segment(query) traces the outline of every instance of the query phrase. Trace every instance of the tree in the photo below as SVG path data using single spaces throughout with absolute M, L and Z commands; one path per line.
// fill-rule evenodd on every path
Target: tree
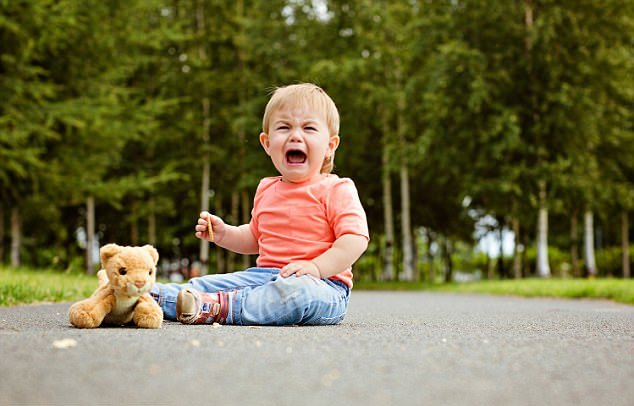
M 29 196 L 39 188 L 40 175 L 46 168 L 42 159 L 45 143 L 56 135 L 46 127 L 45 106 L 55 92 L 54 84 L 46 77 L 47 72 L 40 62 L 44 58 L 50 47 L 48 42 L 51 38 L 59 39 L 61 32 L 60 27 L 65 21 L 49 14 L 52 4 L 48 2 L 29 3 L 25 5 L 3 1 L 0 5 L 0 52 L 2 56 L 0 63 L 0 99 L 4 100 L 0 106 L 0 175 L 0 205 L 11 208 L 11 265 L 20 266 L 20 255 L 22 228 L 21 210 Z
M 549 274 L 548 245 L 569 248 L 573 265 L 579 256 L 577 241 L 582 213 L 592 212 L 593 226 L 604 233 L 595 246 L 621 244 L 623 276 L 629 275 L 629 241 L 633 203 L 632 136 L 632 5 L 619 2 L 528 0 L 520 2 L 331 0 L 327 1 L 293 0 L 190 1 L 166 3 L 153 0 L 112 3 L 63 1 L 0 4 L 0 97 L 0 171 L 2 226 L 12 224 L 14 262 L 75 267 L 80 253 L 74 235 L 80 227 L 96 239 L 136 244 L 147 240 L 159 247 L 163 260 L 206 258 L 191 230 L 198 211 L 207 204 L 230 223 L 248 222 L 250 199 L 260 178 L 276 174 L 257 142 L 261 117 L 269 91 L 275 86 L 304 81 L 318 82 L 333 98 L 341 111 L 341 143 L 335 162 L 336 173 L 354 178 L 368 216 L 372 237 L 365 265 L 373 277 L 410 279 L 419 253 L 443 255 L 446 279 L 451 279 L 456 247 L 473 242 L 473 223 L 483 218 L 496 218 L 493 233 L 512 227 L 516 240 L 512 276 L 531 273 L 521 269 L 519 243 L 540 245 L 538 273 Z M 219 273 L 248 264 L 248 259 L 227 256 L 217 247 L 207 255 Z M 511 276 L 509 266 L 500 255 L 498 266 L 500 277 Z M 443 248 L 434 252 L 415 239 L 422 236 L 426 244 Z

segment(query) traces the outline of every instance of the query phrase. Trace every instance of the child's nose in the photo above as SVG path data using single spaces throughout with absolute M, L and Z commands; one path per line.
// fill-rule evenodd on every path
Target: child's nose
M 295 129 L 291 131 L 290 140 L 290 141 L 299 142 L 303 141 L 303 137 L 301 131 L 301 129 Z

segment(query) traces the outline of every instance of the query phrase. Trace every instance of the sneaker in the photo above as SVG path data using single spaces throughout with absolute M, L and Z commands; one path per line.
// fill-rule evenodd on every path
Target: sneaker
M 228 294 L 225 292 L 205 293 L 199 292 L 191 288 L 184 288 L 178 294 L 176 306 L 176 317 L 179 322 L 186 324 L 210 324 L 217 323 L 224 324 L 226 320 L 228 312 Z

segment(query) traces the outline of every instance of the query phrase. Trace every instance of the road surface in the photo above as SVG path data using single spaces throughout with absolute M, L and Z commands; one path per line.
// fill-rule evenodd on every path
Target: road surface
M 322 327 L 291 327 L 187 326 L 167 321 L 159 331 L 124 328 L 75 329 L 68 324 L 66 316 L 69 303 L 0 308 L 0 405 L 175 405 L 198 404 L 241 405 L 594 405 L 634 405 L 634 307 L 603 301 L 537 299 L 414 292 L 373 292 L 353 291 L 348 314 L 342 325 Z

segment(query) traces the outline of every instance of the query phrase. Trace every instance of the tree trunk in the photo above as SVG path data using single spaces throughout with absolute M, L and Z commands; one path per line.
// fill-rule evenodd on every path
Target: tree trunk
M 445 262 L 445 283 L 450 283 L 452 280 L 453 274 L 452 251 L 452 244 L 449 239 L 445 238 L 443 244 L 443 251 Z
M 524 248 L 521 255 L 522 259 L 521 259 L 523 266 L 522 265 L 523 273 L 523 277 L 527 277 L 531 275 L 531 270 L 527 253 L 527 248 L 526 250 L 528 239 L 528 233 L 525 232 L 521 237 L 522 244 Z
M 234 224 L 238 222 L 239 216 L 239 194 L 237 191 L 233 191 L 231 195 L 231 220 Z M 235 268 L 235 260 L 236 254 L 232 251 L 228 251 L 227 255 L 226 272 L 230 273 L 234 272 Z
M 621 231 L 622 253 L 622 271 L 624 279 L 630 279 L 630 269 L 629 246 L 629 223 L 628 212 L 624 210 L 621 217 Z
M 419 238 L 419 233 L 413 232 L 412 235 L 412 258 L 414 278 L 415 283 L 421 281 L 421 268 L 416 264 L 419 264 Z
M 498 271 L 500 279 L 506 279 L 506 273 L 504 265 L 504 260 L 503 241 L 504 237 L 503 233 L 504 229 L 504 222 L 500 217 L 498 220 L 499 229 L 498 227 L 499 243 L 499 253 L 497 263 Z
M 494 265 L 490 255 L 488 251 L 486 253 L 486 279 L 489 280 L 493 280 L 494 278 Z
M 156 216 L 155 209 L 154 200 L 152 197 L 149 202 L 148 226 L 148 243 L 153 246 L 156 246 Z
M 396 109 L 396 133 L 398 137 L 400 166 L 401 221 L 402 245 L 402 267 L 399 279 L 407 281 L 412 281 L 414 276 L 415 268 L 413 261 L 413 251 L 412 240 L 409 177 L 407 141 L 406 137 L 407 133 L 405 113 L 406 113 L 406 96 L 403 83 L 404 83 L 403 64 L 401 59 L 398 57 L 393 61 L 394 83 L 397 94 Z
M 402 162 L 400 170 L 401 194 L 401 212 L 402 244 L 403 256 L 401 280 L 412 281 L 414 273 L 413 258 L 410 210 L 409 174 L 408 168 L 406 162 Z
M 86 273 L 90 275 L 94 274 L 95 268 L 94 270 L 93 251 L 94 246 L 95 224 L 95 201 L 93 196 L 88 196 L 86 203 L 86 244 L 85 253 Z
M 549 264 L 548 255 L 548 209 L 546 203 L 546 186 L 545 181 L 539 181 L 539 202 L 538 225 L 538 229 L 537 233 L 538 237 L 537 246 L 537 275 L 540 277 L 550 277 L 551 275 Z
M 5 233 L 4 226 L 5 228 L 4 217 L 4 206 L 0 205 L 0 265 L 4 264 L 4 239 Z
M 390 173 L 390 155 L 388 147 L 384 141 L 382 156 L 382 185 L 385 232 L 384 270 L 383 275 L 383 280 L 391 281 L 394 276 L 394 268 L 393 264 L 394 260 L 394 231 L 393 216 L 392 193 L 392 183 Z
M 216 268 L 215 273 L 225 273 L 226 271 L 225 255 L 225 251 L 222 247 L 215 246 L 216 264 Z M 222 200 L 220 194 L 216 194 L 214 197 L 215 201 L 215 212 L 221 217 L 223 212 L 222 207 Z
M 202 123 L 201 133 L 203 154 L 202 159 L 201 204 L 201 211 L 209 211 L 210 170 L 210 159 L 208 146 L 210 142 L 210 98 L 204 97 L 201 103 Z M 205 35 L 205 16 L 204 3 L 202 0 L 198 0 L 196 10 L 196 25 L 197 33 L 203 38 Z M 209 242 L 202 239 L 200 241 L 200 250 L 199 254 L 201 265 L 201 275 L 207 275 L 209 266 L 208 262 L 209 256 Z M 207 57 L 205 48 L 202 41 L 198 45 L 198 55 L 203 66 L 205 66 Z
M 578 225 L 577 212 L 574 210 L 571 216 L 570 241 L 571 239 L 570 247 L 571 263 L 572 269 L 572 273 L 573 277 L 579 277 L 580 275 L 579 263 L 578 242 Z
M 134 200 L 131 205 L 131 212 L 130 237 L 131 245 L 135 246 L 138 245 L 138 235 L 139 235 L 137 218 L 138 216 L 138 201 Z
M 546 203 L 546 182 L 543 180 L 538 180 L 539 203 L 537 229 L 537 256 L 536 273 L 538 277 L 550 277 L 551 275 L 548 257 L 548 209 Z M 532 68 L 531 51 L 533 47 L 533 25 L 534 25 L 532 0 L 524 0 L 524 21 L 526 30 L 525 33 L 525 46 L 528 62 L 528 76 L 527 80 L 531 82 L 535 80 Z M 534 93 L 529 96 L 528 102 L 534 124 L 538 119 L 537 108 L 537 103 Z
M 520 239 L 520 223 L 518 217 L 514 216 L 511 221 L 512 221 L 512 225 L 514 236 L 513 262 L 513 275 L 514 279 L 519 279 L 522 277 L 521 260 L 519 251 Z
M 211 166 L 209 162 L 209 153 L 205 151 L 203 158 L 203 165 L 202 180 L 200 190 L 200 211 L 209 211 L 209 190 Z M 202 265 L 203 273 L 205 275 L 209 260 L 209 241 L 201 239 L 200 242 L 200 261 Z M 205 99 L 203 102 L 203 109 L 209 111 L 209 100 Z M 206 144 L 208 143 L 208 138 Z
M 11 210 L 11 267 L 19 267 L 21 264 L 20 250 L 21 248 L 21 218 L 18 206 L 14 206 Z
M 525 47 L 528 52 L 532 47 L 532 41 L 531 32 L 533 25 L 533 13 L 532 0 L 524 0 L 524 16 L 525 26 L 527 29 L 527 34 L 525 37 Z
M 428 246 L 427 248 L 427 252 L 429 267 L 429 282 L 434 285 L 436 276 L 435 273 L 434 261 L 434 257 L 432 253 L 433 235 L 432 231 L 428 229 L 426 230 L 427 238 L 427 242 Z
M 247 106 L 247 94 L 246 92 L 247 86 L 245 82 L 246 72 L 246 55 L 244 41 L 237 40 L 235 44 L 238 58 L 238 98 L 239 114 L 244 117 L 248 117 Z M 239 154 L 238 169 L 240 181 L 244 180 L 246 176 L 245 166 L 246 158 L 245 146 L 248 145 L 246 138 L 246 129 L 244 124 L 238 126 Z M 240 193 L 240 204 L 242 214 L 241 221 L 238 220 L 238 216 L 234 217 L 236 225 L 249 223 L 250 219 L 250 205 L 248 192 L 244 186 Z M 244 0 L 238 0 L 235 2 L 236 8 L 236 14 L 238 23 L 238 27 L 235 31 L 236 38 L 246 37 L 245 30 L 245 13 Z M 249 268 L 250 264 L 250 255 L 242 255 L 242 270 Z M 244 184 L 242 181 L 238 183 Z
M 250 213 L 251 215 L 249 194 L 247 190 L 243 189 L 241 192 L 242 217 L 242 224 L 248 224 L 250 221 Z M 244 270 L 250 267 L 250 255 L 242 255 L 242 269 Z
M 597 272 L 595 259 L 594 246 L 594 238 L 593 215 L 593 211 L 587 210 L 584 215 L 584 253 L 585 265 L 588 278 L 594 278 Z

